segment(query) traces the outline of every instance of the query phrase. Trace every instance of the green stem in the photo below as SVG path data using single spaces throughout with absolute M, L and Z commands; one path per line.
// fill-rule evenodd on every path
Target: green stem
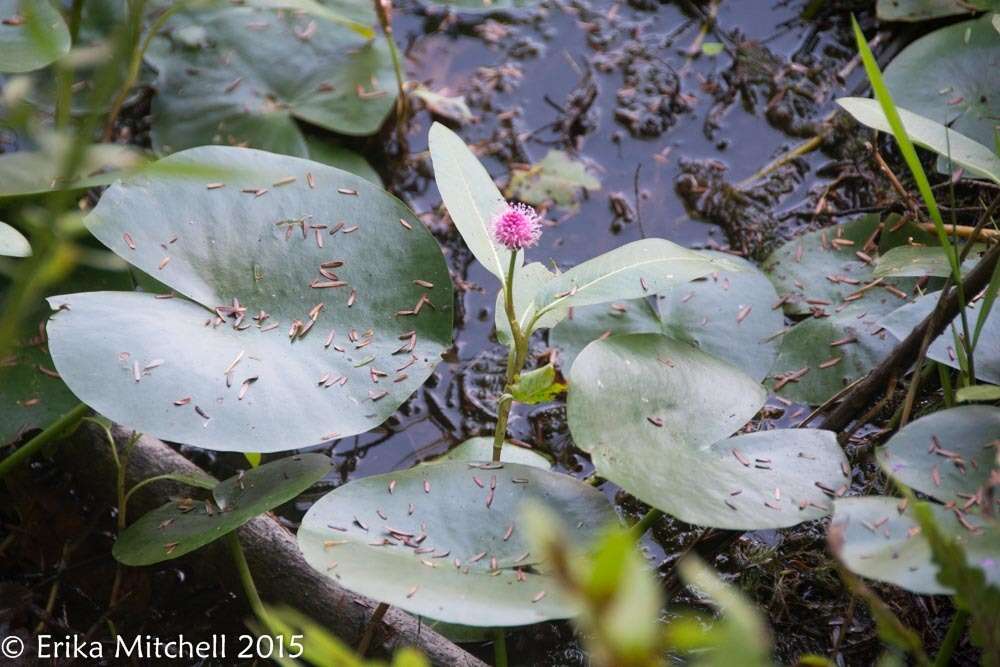
M 7 474 L 21 463 L 35 455 L 46 445 L 71 431 L 83 418 L 89 410 L 88 406 L 81 403 L 58 419 L 37 435 L 0 462 L 0 479 L 4 478 Z
M 266 609 L 259 595 L 243 551 L 236 531 L 231 531 L 226 538 L 246 596 L 252 610 L 257 617 L 265 627 L 271 627 Z
M 950 663 L 953 652 L 959 641 L 964 634 L 969 615 L 967 611 L 959 609 L 955 612 L 945 637 L 933 663 L 934 667 L 947 667 Z
M 642 518 L 631 527 L 631 531 L 637 540 L 643 536 L 658 520 L 664 516 L 663 512 L 654 508 L 648 511 Z
M 494 650 L 495 662 L 495 667 L 507 667 L 508 663 L 506 640 L 506 636 L 504 630 L 498 628 L 495 632 Z
M 495 429 L 492 462 L 499 462 L 506 433 L 507 424 L 513 401 L 511 394 L 511 389 L 524 365 L 527 354 L 527 338 L 521 328 L 517 318 L 514 303 L 514 278 L 516 266 L 517 250 L 511 253 L 506 280 L 503 288 L 505 311 L 511 332 L 512 348 L 508 357 L 504 393 L 500 400 L 496 430 Z

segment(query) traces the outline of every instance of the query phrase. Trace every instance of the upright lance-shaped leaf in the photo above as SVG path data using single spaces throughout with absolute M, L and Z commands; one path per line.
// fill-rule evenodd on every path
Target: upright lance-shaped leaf
M 3 19 L 0 29 L 0 72 L 20 73 L 40 69 L 69 52 L 71 44 L 68 28 L 56 8 L 47 0 L 0 0 L 0 15 Z
M 6 223 L 0 222 L 0 255 L 15 257 L 27 257 L 31 255 L 31 246 L 27 239 L 16 229 Z
M 612 301 L 632 299 L 657 293 L 716 271 L 739 271 L 739 266 L 724 259 L 709 256 L 680 246 L 664 239 L 652 238 L 629 243 L 578 265 L 560 274 L 544 284 L 534 298 L 534 313 L 539 314 L 565 312 L 568 308 Z
M 146 514 L 122 532 L 113 548 L 113 554 L 118 561 L 131 566 L 144 566 L 176 558 L 195 550 L 235 530 L 253 518 L 294 498 L 331 471 L 332 463 L 327 455 L 312 453 L 287 457 L 251 469 L 217 484 L 212 491 L 212 500 L 176 499 Z
M 494 240 L 490 228 L 492 221 L 506 206 L 504 199 L 486 170 L 472 152 L 456 134 L 440 123 L 434 123 L 429 133 L 429 144 L 437 186 L 451 218 L 471 252 L 484 267 L 504 283 L 510 260 L 510 252 Z M 523 258 L 522 252 L 517 259 L 519 268 Z
M 954 502 L 963 508 L 971 498 L 979 498 L 980 487 L 988 482 L 992 473 L 996 470 L 997 444 L 1000 440 L 1000 408 L 992 406 L 965 406 L 934 412 L 909 424 L 892 437 L 886 445 L 877 450 L 877 459 L 887 474 L 908 487 L 926 494 L 945 503 Z M 978 511 L 988 494 L 983 499 L 968 505 L 972 511 Z
M 964 168 L 972 175 L 988 178 L 1000 184 L 1000 158 L 988 147 L 935 121 L 902 108 L 896 109 L 909 137 L 914 143 L 951 159 L 955 166 Z M 837 99 L 837 103 L 862 124 L 882 132 L 892 134 L 892 128 L 878 101 L 865 98 L 850 97 Z
M 566 519 L 569 541 L 582 547 L 589 546 L 604 527 L 617 520 L 604 494 L 568 475 L 514 463 L 494 464 L 447 461 L 348 482 L 319 500 L 304 516 L 297 538 L 306 560 L 318 571 L 332 577 L 345 588 L 421 616 L 467 626 L 508 627 L 575 615 L 578 607 L 558 591 L 518 521 L 524 504 L 538 501 Z
M 48 324 L 51 350 L 57 369 L 73 392 L 103 415 L 160 438 L 221 450 L 277 452 L 369 430 L 389 416 L 427 378 L 451 339 L 452 295 L 450 279 L 438 244 L 405 205 L 361 177 L 305 160 L 240 148 L 202 147 L 171 156 L 160 163 L 236 167 L 231 179 L 208 184 L 196 177 L 155 178 L 141 175 L 110 188 L 84 223 L 105 246 L 186 298 L 163 299 L 148 293 L 84 293 L 50 298 L 51 306 L 60 309 Z

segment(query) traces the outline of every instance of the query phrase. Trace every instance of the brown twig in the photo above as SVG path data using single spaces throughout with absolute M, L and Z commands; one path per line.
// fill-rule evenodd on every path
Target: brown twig
M 887 357 L 866 376 L 843 400 L 824 421 L 824 428 L 840 432 L 884 390 L 890 379 L 908 369 L 917 356 L 925 336 L 929 335 L 931 340 L 936 339 L 959 312 L 960 307 L 958 290 L 950 289 L 943 293 L 934 310 L 897 345 Z M 1000 244 L 991 248 L 987 253 L 967 275 L 963 283 L 966 294 L 977 294 L 987 285 L 1000 256 Z

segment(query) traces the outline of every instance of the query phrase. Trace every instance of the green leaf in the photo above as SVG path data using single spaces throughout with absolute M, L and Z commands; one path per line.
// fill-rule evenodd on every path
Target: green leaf
M 3 20 L 0 30 L 0 72 L 16 73 L 32 71 L 44 67 L 69 52 L 71 42 L 68 28 L 56 8 L 46 0 L 0 0 L 0 16 Z
M 520 267 L 515 273 L 514 286 L 514 299 L 515 313 L 523 329 L 527 326 L 537 312 L 537 307 L 532 299 L 544 285 L 554 279 L 557 275 L 537 261 Z M 504 294 L 501 289 L 497 295 L 495 311 L 494 312 L 496 329 L 499 340 L 506 345 L 511 346 L 510 328 L 505 310 Z M 570 312 L 568 308 L 554 308 L 535 322 L 535 329 L 543 329 L 555 325 Z
M 30 244 L 26 238 L 15 228 L 5 223 L 0 222 L 0 256 L 23 257 L 27 257 L 31 256 L 32 252 Z
M 825 310 L 833 310 L 845 303 L 865 303 L 886 301 L 889 294 L 885 286 L 909 293 L 915 283 L 913 280 L 884 280 L 873 288 L 866 290 L 862 289 L 872 282 L 872 265 L 857 255 L 859 251 L 874 259 L 878 257 L 878 253 L 896 245 L 888 231 L 897 225 L 898 216 L 889 216 L 881 223 L 878 215 L 871 214 L 852 220 L 841 225 L 804 234 L 782 245 L 767 258 L 762 266 L 782 299 L 785 312 L 791 315 L 810 314 L 815 306 Z M 917 242 L 925 242 L 931 239 L 929 235 L 914 228 L 903 227 Z
M 832 432 L 807 429 L 764 431 L 726 439 L 755 415 L 767 397 L 762 387 L 736 368 L 667 337 L 653 334 L 628 334 L 594 342 L 584 349 L 573 365 L 566 410 L 575 445 L 590 453 L 597 473 L 647 503 L 688 523 L 730 529 L 784 528 L 828 513 L 826 498 L 817 483 L 832 489 L 844 483 L 842 465 L 847 464 Z
M 568 308 L 635 298 L 663 292 L 672 287 L 710 274 L 716 271 L 738 271 L 739 267 L 732 262 L 687 249 L 664 239 L 652 238 L 629 243 L 577 265 L 542 285 L 534 299 L 534 318 L 544 314 L 565 312 Z
M 986 318 L 974 351 L 975 370 L 977 378 L 982 381 L 994 384 L 1000 384 L 1000 319 L 995 310 L 990 310 Z M 922 321 L 932 312 L 940 296 L 940 292 L 933 292 L 919 298 L 914 302 L 901 307 L 885 315 L 880 322 L 895 338 L 902 340 Z M 951 327 L 945 329 L 944 333 L 932 342 L 927 353 L 928 358 L 956 369 L 960 367 L 955 349 L 956 345 L 951 329 L 961 332 L 960 320 L 957 315 Z M 980 301 L 969 305 L 966 310 L 970 322 L 975 322 L 984 304 Z
M 995 467 L 997 453 L 994 444 L 1000 437 L 1000 408 L 989 406 L 963 406 L 955 408 L 937 411 L 908 424 L 891 438 L 886 445 L 877 450 L 876 457 L 883 470 L 897 481 L 944 503 L 956 502 L 960 507 L 986 483 Z
M 782 336 L 779 356 L 773 366 L 768 385 L 775 393 L 789 400 L 815 405 L 821 404 L 874 367 L 891 352 L 896 343 L 883 329 L 882 316 L 891 312 L 899 302 L 895 297 L 887 294 L 877 301 L 849 305 L 822 318 L 810 318 L 796 325 Z
M 777 357 L 779 342 L 773 335 L 782 328 L 784 322 L 781 312 L 772 308 L 778 297 L 769 279 L 749 261 L 727 255 L 726 260 L 738 266 L 739 271 L 720 271 L 705 278 L 672 286 L 657 296 L 659 317 L 648 301 L 641 299 L 616 304 L 588 306 L 574 309 L 572 319 L 563 320 L 550 333 L 550 344 L 560 349 L 562 367 L 566 373 L 585 344 L 608 334 L 659 332 L 697 347 L 704 352 L 731 363 L 758 381 L 763 380 Z M 709 257 L 722 257 L 722 253 L 699 251 Z
M 428 464 L 434 464 L 445 461 L 487 462 L 492 460 L 493 437 L 475 437 L 467 440 L 439 457 L 432 460 Z M 552 466 L 551 461 L 539 452 L 520 446 L 505 442 L 501 452 L 501 463 L 515 463 L 549 470 Z
M 949 156 L 955 165 L 964 169 L 974 176 L 989 178 L 1000 184 L 1000 158 L 988 147 L 930 119 L 902 108 L 896 109 L 908 135 L 915 144 L 933 151 L 943 156 Z M 837 99 L 837 103 L 862 124 L 882 132 L 892 134 L 892 128 L 877 100 L 853 97 Z
M 0 155 L 0 198 L 37 194 L 52 191 L 61 187 L 67 189 L 83 189 L 110 184 L 122 176 L 124 171 L 140 167 L 144 161 L 141 155 L 132 147 L 110 144 L 101 144 L 89 146 L 77 177 L 67 181 L 61 181 L 59 177 L 69 145 L 64 141 L 55 139 L 46 143 L 41 151 L 21 151 Z
M 473 14 L 484 13 L 504 13 L 524 8 L 531 8 L 537 4 L 537 0 L 431 0 L 432 4 L 443 6 L 455 11 Z
M 429 135 L 429 148 L 433 163 L 436 183 L 452 220 L 469 249 L 480 263 L 503 283 L 506 277 L 510 261 L 510 252 L 494 240 L 490 229 L 493 219 L 503 211 L 506 203 L 487 171 L 458 135 L 440 123 L 433 123 Z M 522 265 L 523 253 L 517 257 L 517 266 Z
M 924 246 L 899 246 L 891 249 L 885 254 L 879 257 L 873 274 L 875 278 L 894 277 L 919 277 L 928 276 L 942 278 L 950 276 L 951 270 L 949 260 L 941 247 L 937 246 L 930 247 Z M 970 257 L 963 264 L 963 274 L 974 266 L 979 252 L 984 246 L 977 244 L 970 253 Z
M 405 205 L 360 177 L 312 162 L 246 149 L 206 146 L 166 158 L 158 164 L 234 167 L 241 169 L 220 188 L 194 177 L 137 177 L 109 189 L 84 223 L 109 248 L 177 293 L 178 298 L 160 299 L 150 293 L 85 293 L 50 298 L 52 307 L 70 306 L 54 315 L 48 327 L 54 363 L 73 392 L 103 415 L 161 438 L 218 450 L 270 452 L 297 448 L 369 430 L 387 418 L 429 376 L 452 335 L 452 290 L 448 271 L 436 241 Z M 219 323 L 216 309 L 233 308 L 235 298 L 245 311 L 241 323 L 225 309 Z M 290 336 L 295 319 L 309 327 L 311 311 L 317 318 L 305 335 Z M 418 315 L 407 315 L 424 296 L 429 299 Z
M 678 566 L 682 577 L 687 584 L 705 593 L 721 612 L 721 616 L 710 629 L 693 628 L 682 637 L 675 628 L 668 627 L 668 636 L 677 648 L 696 651 L 690 663 L 699 667 L 721 667 L 738 664 L 747 667 L 769 667 L 774 664 L 771 658 L 770 631 L 765 620 L 757 608 L 736 589 L 726 583 L 710 568 L 694 555 L 683 559 Z
M 1000 3 L 995 0 L 877 0 L 876 11 L 878 18 L 883 21 L 897 21 L 916 22 L 949 16 L 969 14 L 978 10 L 1000 9 Z
M 80 402 L 59 377 L 49 353 L 48 342 L 42 334 L 50 309 L 41 297 L 29 311 L 8 356 L 0 358 L 0 445 L 6 445 L 27 432 L 45 427 L 77 406 Z M 80 289 L 130 289 L 131 281 L 126 271 L 101 270 L 78 267 L 64 280 L 48 289 L 47 293 L 73 288 Z M 9 284 L 0 279 L 0 312 L 4 312 L 5 301 L 9 296 Z
M 723 44 L 719 42 L 704 42 L 702 45 L 702 53 L 707 56 L 717 56 L 724 52 L 725 48 Z
M 511 392 L 516 401 L 526 404 L 536 404 L 551 401 L 566 389 L 565 385 L 556 381 L 556 373 L 555 368 L 551 363 L 538 368 L 521 374 L 517 382 L 512 385 Z
M 986 146 L 993 145 L 994 126 L 1000 113 L 1000 97 L 994 93 L 1000 88 L 1000 44 L 988 13 L 977 19 L 955 23 L 934 31 L 912 42 L 895 57 L 885 69 L 884 79 L 896 105 L 948 126 L 956 132 Z
M 307 135 L 306 140 L 309 159 L 353 173 L 379 186 L 383 186 L 383 182 L 380 176 L 364 157 L 359 154 L 320 137 Z
M 111 552 L 118 561 L 128 566 L 144 566 L 176 558 L 193 551 L 235 530 L 253 518 L 294 498 L 332 471 L 332 462 L 327 455 L 313 453 L 287 457 L 246 471 L 219 483 L 212 491 L 212 500 L 199 501 L 188 498 L 172 501 L 146 514 L 121 533 Z
M 584 191 L 594 192 L 600 190 L 601 186 L 600 180 L 589 171 L 587 165 L 563 151 L 551 149 L 541 161 L 526 168 L 514 170 L 506 193 L 508 197 L 537 206 L 550 202 L 569 209 L 577 206 L 580 193 Z
M 543 503 L 564 518 L 571 527 L 570 541 L 587 546 L 602 528 L 617 520 L 604 494 L 570 476 L 508 462 L 500 467 L 455 461 L 439 463 L 352 481 L 330 493 L 309 509 L 298 532 L 299 544 L 308 563 L 347 589 L 413 613 L 441 621 L 472 626 L 507 627 L 573 616 L 578 609 L 554 586 L 517 522 L 522 505 L 533 501 Z M 523 569 L 523 581 L 518 580 L 517 569 Z
M 396 85 L 387 42 L 381 37 L 366 40 L 351 29 L 325 19 L 247 7 L 229 7 L 220 11 L 182 11 L 169 20 L 166 31 L 152 42 L 145 59 L 158 73 L 152 111 L 152 138 L 155 151 L 168 153 L 199 145 L 218 144 L 249 146 L 301 157 L 309 156 L 308 146 L 296 119 L 346 135 L 365 135 L 375 133 L 394 104 Z M 206 31 L 212 38 L 192 45 L 183 40 L 184 31 L 194 27 Z
M 910 508 L 900 513 L 901 499 L 881 496 L 836 499 L 830 528 L 832 544 L 838 547 L 840 558 L 851 571 L 862 576 L 895 585 L 915 593 L 932 595 L 952 594 L 954 589 L 937 581 L 939 568 L 932 562 L 931 549 Z M 971 531 L 962 525 L 951 511 L 940 505 L 931 505 L 938 528 L 962 544 L 969 556 L 982 564 L 991 583 L 1000 583 L 1000 563 L 996 559 L 1000 544 L 1000 537 L 994 527 L 984 531 L 984 521 L 975 515 L 965 515 L 962 519 L 977 531 Z
M 960 388 L 956 393 L 956 400 L 959 402 L 965 402 L 986 401 L 990 402 L 1000 400 L 1000 387 L 993 385 L 976 385 Z
M 245 452 L 244 455 L 247 461 L 250 463 L 251 467 L 258 467 L 261 463 L 262 459 L 262 455 L 258 452 Z
M 955 602 L 959 608 L 971 613 L 971 636 L 973 643 L 983 649 L 982 664 L 996 664 L 1000 659 L 1000 588 L 996 571 L 998 567 L 995 557 L 1000 546 L 1000 527 L 994 522 L 986 529 L 994 547 L 993 555 L 979 559 L 961 540 L 943 529 L 929 504 L 921 502 L 916 505 L 914 512 L 933 554 L 933 560 L 940 569 L 938 582 L 955 590 Z

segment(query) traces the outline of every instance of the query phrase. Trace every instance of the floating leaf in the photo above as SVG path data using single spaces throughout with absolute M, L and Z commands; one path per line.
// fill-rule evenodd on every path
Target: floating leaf
M 510 252 L 494 240 L 490 228 L 492 222 L 504 209 L 506 203 L 487 171 L 458 135 L 439 123 L 433 123 L 429 135 L 429 148 L 432 158 L 436 183 L 452 220 L 469 249 L 480 263 L 501 281 L 505 281 L 510 261 Z M 524 258 L 521 252 L 516 259 L 519 268 Z
M 353 173 L 379 186 L 383 186 L 383 182 L 380 176 L 364 157 L 355 152 L 318 137 L 306 135 L 306 141 L 309 159 Z
M 773 391 L 789 400 L 815 405 L 821 404 L 875 366 L 891 352 L 897 341 L 883 329 L 882 317 L 891 312 L 900 302 L 896 297 L 886 294 L 877 301 L 871 300 L 847 307 L 820 318 L 810 318 L 796 325 L 781 337 L 781 345 L 778 357 L 773 365 L 768 385 Z
M 996 443 L 1000 440 L 1000 408 L 989 406 L 964 406 L 934 412 L 907 425 L 891 438 L 887 444 L 877 450 L 877 459 L 885 472 L 901 483 L 945 503 L 954 502 L 961 508 L 989 480 L 991 472 L 995 469 L 997 457 Z M 979 504 L 972 504 L 973 511 L 980 509 Z
M 749 420 L 763 404 L 767 395 L 757 383 L 730 365 L 664 336 L 649 334 L 629 334 L 591 343 L 573 364 L 567 409 L 569 423 L 576 445 L 590 454 L 597 473 L 649 504 L 689 523 L 731 529 L 781 528 L 826 515 L 829 503 L 821 486 L 831 490 L 843 484 L 845 459 L 833 433 L 810 429 L 765 431 L 725 439 Z
M 533 298 L 528 310 L 532 314 L 532 318 L 559 314 L 559 320 L 572 307 L 632 299 L 663 292 L 672 287 L 720 271 L 740 271 L 739 267 L 730 261 L 687 249 L 664 239 L 650 238 L 626 244 L 582 263 L 556 276 L 543 284 Z M 553 327 L 555 317 L 536 321 L 536 329 L 541 327 L 543 321 Z
M 436 92 L 419 83 L 411 92 L 412 95 L 421 100 L 432 114 L 451 120 L 457 123 L 468 123 L 476 119 L 463 95 L 449 96 L 442 92 Z
M 1000 317 L 993 308 L 986 319 L 974 351 L 975 376 L 980 380 L 994 384 L 1000 384 Z M 932 312 L 940 296 L 940 292 L 933 292 L 919 298 L 914 302 L 901 307 L 884 316 L 880 323 L 897 339 L 903 339 Z M 957 316 L 950 327 L 929 346 L 927 354 L 928 358 L 956 369 L 960 367 L 955 349 L 956 345 L 952 330 L 961 334 L 962 329 L 960 320 Z M 974 329 L 983 301 L 970 304 L 966 309 L 970 328 Z
M 561 321 L 550 333 L 550 344 L 561 349 L 563 371 L 568 371 L 574 358 L 587 343 L 607 334 L 661 332 L 678 340 L 692 344 L 704 352 L 735 365 L 756 380 L 763 381 L 777 356 L 779 340 L 772 336 L 784 326 L 781 312 L 772 308 L 778 297 L 771 283 L 751 262 L 727 255 L 726 261 L 739 266 L 739 271 L 720 271 L 708 277 L 668 287 L 657 298 L 659 317 L 648 302 L 639 299 L 628 302 L 586 307 L 574 309 L 573 318 Z M 700 251 L 708 257 L 722 257 L 722 253 Z
M 840 558 L 850 570 L 862 576 L 892 584 L 918 594 L 952 594 L 952 590 L 937 581 L 938 569 L 931 560 L 931 550 L 910 509 L 899 512 L 900 499 L 881 496 L 842 498 L 835 501 L 830 529 L 832 542 L 838 549 Z M 1000 584 L 1000 561 L 996 557 L 1000 549 L 1000 535 L 994 528 L 972 531 L 961 523 L 952 512 L 940 505 L 932 505 L 931 509 L 939 529 L 962 545 L 967 555 L 983 569 L 988 581 Z M 975 515 L 965 515 L 962 519 L 970 526 L 977 529 L 984 527 L 983 521 Z
M 577 204 L 579 194 L 583 191 L 599 191 L 602 184 L 588 169 L 586 164 L 572 157 L 564 151 L 551 149 L 541 161 L 524 169 L 513 170 L 507 192 L 508 197 L 534 205 L 542 205 L 550 202 L 563 207 L 572 207 Z
M 988 13 L 978 19 L 952 24 L 934 31 L 912 42 L 895 57 L 885 69 L 884 79 L 896 105 L 948 126 L 956 132 L 986 146 L 994 146 L 994 130 L 1000 109 L 1000 44 Z
M 724 52 L 725 48 L 723 43 L 718 42 L 704 42 L 702 45 L 702 53 L 707 56 L 716 56 Z
M 942 156 L 949 156 L 954 164 L 968 171 L 971 175 L 988 178 L 1000 183 L 1000 158 L 986 146 L 946 127 L 942 124 L 899 107 L 898 112 L 908 135 L 913 143 L 933 151 Z M 878 101 L 873 99 L 855 98 L 838 98 L 837 103 L 851 114 L 858 122 L 885 133 L 892 134 L 892 129 Z
M 298 533 L 299 544 L 309 564 L 350 590 L 415 614 L 454 624 L 500 627 L 528 624 L 575 615 L 576 609 L 545 575 L 517 523 L 522 505 L 531 501 L 542 503 L 560 515 L 571 528 L 568 534 L 573 543 L 589 544 L 600 529 L 617 520 L 604 494 L 569 476 L 508 462 L 501 467 L 477 466 L 462 462 L 444 462 L 352 481 L 322 498 L 306 513 Z
M 23 257 L 29 257 L 32 253 L 31 246 L 27 239 L 16 229 L 6 223 L 0 222 L 0 256 Z
M 332 470 L 332 461 L 328 455 L 312 453 L 287 457 L 251 469 L 221 482 L 213 488 L 212 500 L 201 501 L 189 498 L 176 499 L 146 514 L 121 533 L 112 550 L 114 557 L 121 563 L 131 566 L 144 566 L 176 558 L 193 551 L 235 530 L 253 518 L 296 497 Z
M 159 72 L 152 110 L 152 138 L 155 151 L 167 153 L 204 144 L 247 145 L 289 155 L 309 157 L 307 143 L 295 119 L 343 134 L 366 135 L 376 131 L 394 104 L 396 86 L 388 47 L 383 37 L 365 39 L 351 29 L 318 17 L 244 7 L 232 7 L 213 12 L 197 11 L 180 12 L 169 20 L 166 33 L 153 40 L 145 59 Z M 185 30 L 197 27 L 212 37 L 193 45 L 183 37 Z
M 101 414 L 157 437 L 218 450 L 269 452 L 297 448 L 369 430 L 387 418 L 428 377 L 451 338 L 452 298 L 450 278 L 436 241 L 402 203 L 360 177 L 312 162 L 248 149 L 206 146 L 166 158 L 160 163 L 214 165 L 219 169 L 239 165 L 240 172 L 225 183 L 207 183 L 192 177 L 153 178 L 140 176 L 110 188 L 85 222 L 94 235 L 117 254 L 186 298 L 161 299 L 152 294 L 104 292 L 50 298 L 53 307 L 70 306 L 53 317 L 48 326 L 54 362 L 70 388 Z
M 889 216 L 884 223 L 873 213 L 838 226 L 804 234 L 786 243 L 768 257 L 762 268 L 769 276 L 783 302 L 786 313 L 793 315 L 810 314 L 814 308 L 826 309 L 839 306 L 850 298 L 852 302 L 876 299 L 880 300 L 887 294 L 886 287 L 909 292 L 914 284 L 913 280 L 883 280 L 873 287 L 864 290 L 872 281 L 872 269 L 879 250 L 885 251 L 899 243 L 894 242 L 903 230 L 919 242 L 929 241 L 931 236 L 912 226 L 906 226 L 892 234 L 887 231 L 897 227 L 898 216 Z
M 537 0 L 431 0 L 433 4 L 437 4 L 462 13 L 499 13 L 531 7 L 537 5 Z
M 0 72 L 19 73 L 42 68 L 69 52 L 71 41 L 68 29 L 57 9 L 47 0 L 0 0 Z
M 942 278 L 951 277 L 951 265 L 941 246 L 899 246 L 889 250 L 886 254 L 879 257 L 873 274 L 876 278 L 885 277 L 919 277 L 928 276 Z M 972 268 L 976 263 L 980 250 L 985 250 L 984 246 L 977 244 L 967 260 L 963 264 L 963 273 Z
M 42 429 L 78 405 L 80 401 L 62 381 L 49 354 L 48 343 L 44 336 L 44 324 L 50 311 L 43 299 L 39 299 L 24 322 L 22 330 L 18 332 L 18 339 L 6 357 L 0 357 L 0 445 L 4 445 L 35 429 Z M 130 289 L 131 281 L 126 271 L 106 271 L 79 267 L 65 280 L 49 290 L 56 291 L 69 288 L 84 289 Z M 3 301 L 10 292 L 6 285 L 0 284 L 0 313 L 4 308 Z
M 877 17 L 883 21 L 900 21 L 915 22 L 956 15 L 968 14 L 980 10 L 1000 10 L 1000 3 L 995 0 L 877 0 L 876 7 Z
M 475 437 L 467 440 L 429 463 L 433 464 L 444 461 L 489 462 L 492 458 L 493 438 L 489 437 Z M 549 469 L 553 466 L 546 457 L 536 451 L 507 442 L 505 442 L 501 452 L 501 463 L 514 463 L 537 467 L 543 469 Z
M 566 389 L 565 385 L 556 381 L 556 373 L 555 368 L 551 363 L 536 369 L 521 373 L 517 382 L 510 388 L 515 401 L 526 404 L 536 404 L 551 401 Z

